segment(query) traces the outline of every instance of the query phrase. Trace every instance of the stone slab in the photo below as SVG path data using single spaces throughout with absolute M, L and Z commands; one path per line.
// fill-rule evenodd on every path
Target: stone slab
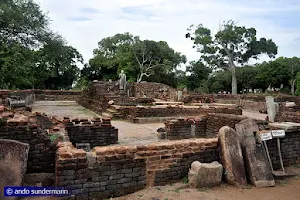
M 235 185 L 239 187 L 245 186 L 247 184 L 247 180 L 246 175 L 244 164 L 242 152 L 239 140 L 235 131 L 235 130 L 227 126 L 223 126 L 219 131 L 218 138 L 220 146 L 220 155 L 222 164 L 224 168 L 225 172 L 224 171 L 226 181 L 230 184 Z
M 266 101 L 267 111 L 269 119 L 269 121 L 273 122 L 275 121 L 276 111 L 276 106 L 274 101 L 274 97 L 270 96 L 267 96 L 265 97 Z
M 248 177 L 251 184 L 257 187 L 270 187 L 275 185 L 275 183 L 272 172 L 271 167 L 269 163 L 263 146 L 261 143 L 259 136 L 259 128 L 255 121 L 251 119 L 245 119 L 235 125 L 236 131 L 239 138 L 241 142 L 242 150 L 244 157 L 245 164 Z
M 23 177 L 26 171 L 27 165 L 28 154 L 29 148 L 29 144 L 23 143 L 13 140 L 0 139 L 0 192 L 1 190 L 0 196 L 0 200 L 4 192 L 2 192 L 4 187 L 7 186 L 20 186 L 22 185 Z M 17 199 L 14 197 L 8 197 L 10 198 L 5 198 L 8 199 Z

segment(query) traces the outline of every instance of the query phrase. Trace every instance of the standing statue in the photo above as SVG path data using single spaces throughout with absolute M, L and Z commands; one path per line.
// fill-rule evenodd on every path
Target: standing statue
M 122 71 L 121 69 L 121 73 L 119 75 L 119 79 L 120 77 L 119 82 L 119 90 L 126 90 L 126 76 L 123 69 Z

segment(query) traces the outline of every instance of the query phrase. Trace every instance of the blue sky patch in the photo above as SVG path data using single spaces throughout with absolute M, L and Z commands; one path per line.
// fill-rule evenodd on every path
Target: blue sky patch
M 149 9 L 148 11 L 146 6 L 141 6 L 139 7 L 125 7 L 121 8 L 122 12 L 126 13 L 127 14 L 134 15 L 138 15 L 143 16 L 149 18 L 153 16 L 153 14 Z
M 102 13 L 104 12 L 98 9 L 92 8 L 85 7 L 87 8 L 82 8 L 81 7 L 80 12 L 90 14 L 95 14 Z
M 273 21 L 273 23 L 277 25 L 282 28 L 300 28 L 300 12 L 298 11 L 284 11 L 280 12 L 280 11 L 278 12 L 271 12 L 261 15 L 261 19 L 262 18 L 266 20 Z
M 70 17 L 69 19 L 68 17 L 68 21 L 87 21 L 92 20 L 90 18 L 86 17 Z

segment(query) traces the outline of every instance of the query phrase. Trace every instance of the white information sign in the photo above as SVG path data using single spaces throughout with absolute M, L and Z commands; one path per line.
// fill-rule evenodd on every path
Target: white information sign
M 272 136 L 275 138 L 281 137 L 285 137 L 285 130 L 272 130 Z
M 260 136 L 262 141 L 264 141 L 272 139 L 272 135 L 271 132 L 267 132 L 265 133 L 261 133 Z

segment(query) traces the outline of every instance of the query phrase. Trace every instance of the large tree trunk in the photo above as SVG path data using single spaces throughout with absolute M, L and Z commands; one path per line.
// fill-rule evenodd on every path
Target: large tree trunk
M 296 79 L 294 79 L 292 80 L 291 89 L 291 93 L 294 97 L 295 93 L 295 85 Z
M 140 83 L 142 81 L 143 73 L 139 75 L 138 74 L 137 83 Z
M 236 74 L 236 70 L 235 66 L 231 66 L 232 80 L 232 93 L 233 95 L 237 95 L 237 83 Z

